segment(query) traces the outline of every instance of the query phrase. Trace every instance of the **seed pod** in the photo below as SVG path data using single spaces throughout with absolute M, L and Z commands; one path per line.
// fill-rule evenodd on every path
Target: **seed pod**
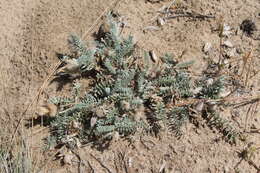
M 204 102 L 198 102 L 195 106 L 195 110 L 199 112 L 201 112 L 204 108 Z
M 78 73 L 80 72 L 80 68 L 78 63 L 76 59 L 69 59 L 65 60 L 66 65 L 58 70 L 57 73 L 58 74 L 64 73 L 67 74 L 73 74 Z
M 110 25 L 108 21 L 107 20 L 109 19 L 104 19 L 104 20 L 99 29 L 97 35 L 97 39 L 100 40 L 105 38 L 107 33 L 111 32 L 110 31 L 111 26 Z
M 130 103 L 124 100 L 123 99 L 120 103 L 122 109 L 127 111 L 130 110 L 131 106 L 130 108 Z
M 146 121 L 145 110 L 144 106 L 142 105 L 140 106 L 136 109 L 135 110 L 133 114 L 134 120 L 138 122 L 142 120 L 143 121 L 145 122 Z
M 151 51 L 149 51 L 149 55 L 152 61 L 157 64 L 159 60 L 159 59 L 153 50 Z
M 37 113 L 38 115 L 43 116 L 50 116 L 52 117 L 56 115 L 57 113 L 58 108 L 57 107 L 55 104 L 45 102 L 45 103 L 38 108 Z
M 101 108 L 97 108 L 94 110 L 94 114 L 95 113 L 97 117 L 101 118 L 105 116 L 105 113 L 103 109 Z
M 75 129 L 80 129 L 81 127 L 81 123 L 74 120 L 71 122 L 71 127 Z
M 91 117 L 90 122 L 90 126 L 93 127 L 94 127 L 97 121 L 97 117 Z
M 207 102 L 207 105 L 208 111 L 212 112 L 216 112 L 217 108 L 216 102 L 212 101 L 211 102 Z

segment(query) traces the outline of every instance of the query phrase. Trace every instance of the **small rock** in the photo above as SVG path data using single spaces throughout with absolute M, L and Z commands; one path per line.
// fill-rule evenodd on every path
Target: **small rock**
M 207 53 L 211 50 L 212 46 L 212 44 L 208 42 L 206 42 L 203 48 L 203 52 L 206 53 Z
M 228 40 L 227 40 L 223 42 L 223 45 L 229 48 L 232 48 L 233 46 L 233 44 Z
M 224 98 L 228 96 L 231 92 L 232 91 L 225 91 L 227 90 L 220 92 L 219 96 L 222 98 Z
M 65 153 L 63 160 L 64 164 L 66 164 L 71 165 L 72 163 L 73 155 L 71 153 L 67 153 L 66 155 Z
M 227 65 L 229 63 L 228 59 L 224 59 L 223 62 L 224 65 Z
M 231 33 L 232 35 L 231 27 L 229 25 L 225 24 L 224 23 L 223 30 L 222 36 L 223 34 L 223 36 L 227 36 L 228 37 Z
M 214 80 L 215 79 L 210 78 L 206 80 L 206 83 L 208 86 L 213 84 Z
M 159 26 L 162 26 L 166 23 L 164 19 L 160 17 L 158 17 L 157 22 Z
M 198 102 L 195 106 L 195 110 L 199 112 L 201 112 L 203 110 L 204 106 L 204 102 Z
M 237 52 L 236 48 L 235 48 L 231 49 L 231 50 L 226 52 L 226 54 L 229 58 L 233 58 L 233 57 L 237 56 Z
M 217 110 L 217 106 L 216 103 L 212 102 L 209 102 L 208 105 L 208 110 L 212 112 L 215 112 Z

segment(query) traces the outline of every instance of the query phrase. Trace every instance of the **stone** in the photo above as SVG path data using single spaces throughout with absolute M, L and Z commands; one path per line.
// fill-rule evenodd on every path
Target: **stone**
M 223 42 L 223 45 L 229 48 L 233 48 L 233 44 L 228 40 L 227 40 Z
M 166 23 L 164 19 L 160 17 L 158 17 L 157 22 L 159 26 L 162 26 Z
M 203 52 L 207 54 L 211 49 L 212 48 L 212 44 L 208 42 L 206 42 L 203 48 Z

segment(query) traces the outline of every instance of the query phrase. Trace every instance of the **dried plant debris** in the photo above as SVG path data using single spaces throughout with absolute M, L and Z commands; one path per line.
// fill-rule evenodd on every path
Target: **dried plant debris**
M 41 105 L 39 106 L 37 110 L 37 114 L 40 116 L 50 116 L 52 117 L 56 115 L 58 110 L 58 108 L 55 104 L 51 103 L 49 103 L 46 101 Z
M 240 28 L 247 36 L 252 36 L 254 32 L 255 31 L 257 30 L 256 25 L 252 20 L 248 19 L 245 20 L 241 23 Z
M 158 3 L 166 0 L 147 0 L 147 2 L 154 3 Z
M 182 132 L 182 125 L 188 122 L 192 117 L 191 109 L 195 103 L 203 101 L 203 104 L 197 104 L 196 111 L 204 111 L 204 101 L 208 99 L 217 99 L 224 85 L 223 78 L 212 79 L 212 82 L 206 82 L 201 79 L 197 82 L 198 84 L 194 90 L 192 79 L 187 69 L 194 62 L 181 63 L 169 54 L 160 57 L 153 51 L 147 52 L 143 50 L 143 56 L 135 56 L 136 47 L 131 36 L 124 38 L 121 37 L 118 29 L 118 23 L 108 14 L 107 20 L 111 27 L 109 31 L 102 35 L 102 38 L 97 40 L 95 49 L 89 50 L 78 37 L 74 36 L 70 39 L 70 43 L 76 52 L 72 58 L 79 66 L 79 72 L 82 73 L 93 69 L 97 72 L 91 79 L 92 83 L 90 88 L 84 91 L 86 94 L 80 94 L 84 87 L 79 84 L 74 84 L 70 98 L 55 98 L 51 99 L 52 104 L 59 105 L 59 111 L 51 123 L 52 133 L 58 144 L 66 144 L 72 147 L 78 146 L 78 143 L 85 143 L 101 141 L 110 141 L 114 138 L 123 137 L 139 132 L 157 133 L 166 128 L 170 128 L 177 136 L 181 136 Z M 205 118 L 209 119 L 210 125 L 215 125 L 229 139 L 234 137 L 233 133 L 230 135 L 228 123 L 219 124 L 219 118 L 208 114 Z M 193 92 L 196 88 L 200 88 L 197 92 Z

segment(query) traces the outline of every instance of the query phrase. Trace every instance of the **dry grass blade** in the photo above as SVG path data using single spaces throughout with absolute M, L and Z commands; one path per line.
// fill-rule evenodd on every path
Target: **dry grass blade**
M 24 116 L 28 110 L 32 107 L 35 102 L 38 102 L 40 96 L 46 87 L 48 83 L 51 78 L 55 73 L 57 69 L 61 64 L 61 62 L 58 62 L 54 67 L 50 74 L 47 77 L 44 81 L 38 92 L 35 97 L 34 97 L 32 101 L 21 114 L 19 119 L 18 122 L 17 126 L 16 126 L 11 138 L 10 148 L 12 146 L 14 139 L 18 131 L 19 127 L 24 119 L 26 117 Z M 37 104 L 36 105 L 37 107 Z
M 95 21 L 87 31 L 83 34 L 82 39 L 86 39 L 86 36 L 93 30 L 96 25 L 97 27 L 97 25 L 103 16 L 111 9 L 115 8 L 118 4 L 120 1 L 121 0 L 118 0 L 114 1 L 113 3 L 113 0 L 110 4 L 104 11 Z
M 250 51 L 246 54 L 243 56 L 243 64 L 242 71 L 240 75 L 241 77 L 243 75 L 248 61 L 250 59 L 252 52 L 252 50 Z
M 248 111 L 247 109 L 246 120 L 244 130 L 246 132 L 250 132 L 250 129 L 248 129 L 248 124 L 250 121 L 254 116 L 255 114 L 256 116 L 258 106 L 259 104 L 259 102 L 257 102 L 249 106 Z

